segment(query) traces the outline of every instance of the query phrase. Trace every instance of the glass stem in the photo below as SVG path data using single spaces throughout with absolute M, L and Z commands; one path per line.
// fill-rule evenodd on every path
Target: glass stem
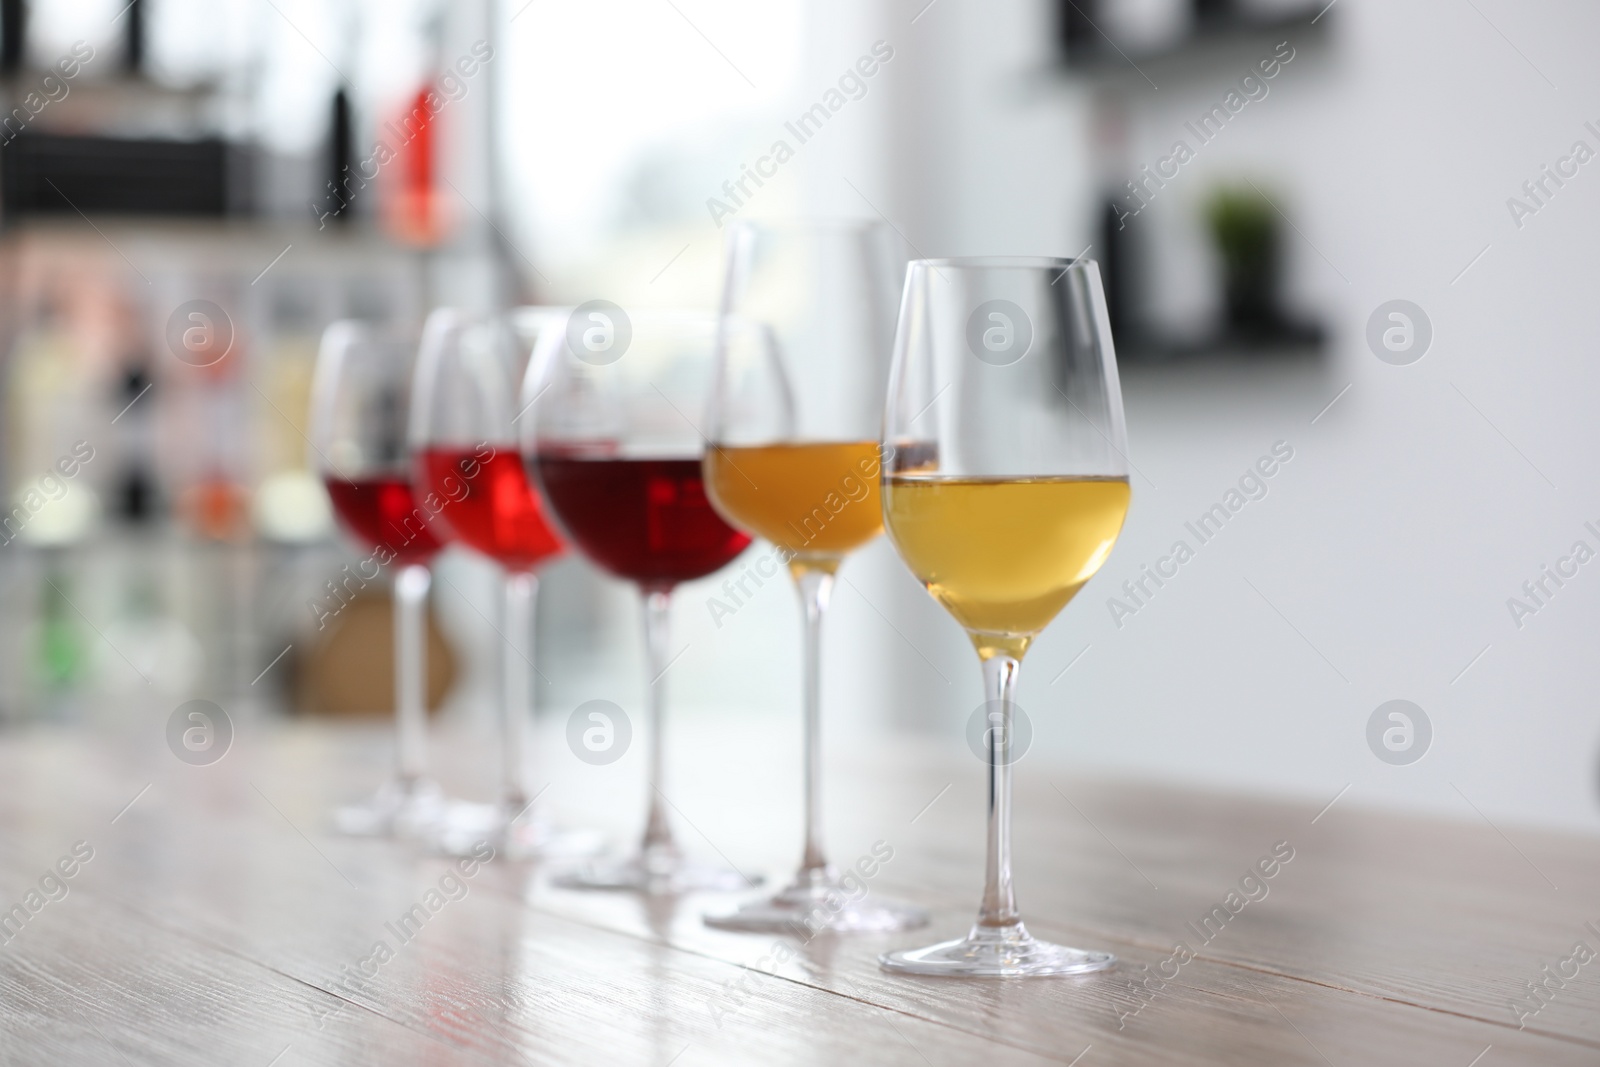
M 1020 664 L 1019 659 L 997 652 L 982 662 L 990 727 L 986 732 L 988 773 L 988 825 L 986 885 L 978 919 L 978 927 L 1011 927 L 1021 922 L 1013 891 L 1011 864 L 1011 807 L 1012 801 L 1010 732 L 1012 727 L 1014 687 Z
M 646 825 L 641 845 L 645 865 L 651 869 L 664 868 L 676 861 L 677 850 L 672 833 L 663 791 L 665 762 L 664 753 L 665 673 L 669 665 L 671 592 L 665 589 L 644 589 L 643 594 L 647 681 L 646 693 L 651 735 L 649 757 L 650 792 Z
M 397 776 L 402 789 L 409 794 L 425 778 L 427 771 L 426 753 L 427 735 L 425 698 L 426 676 L 426 603 L 431 584 L 431 573 L 426 565 L 412 564 L 402 567 L 395 580 L 394 660 L 397 731 Z
M 506 574 L 504 581 L 504 626 L 505 646 L 502 650 L 502 681 L 501 704 L 503 740 L 504 802 L 511 817 L 521 814 L 533 798 L 530 777 L 531 723 L 535 613 L 538 579 L 532 572 L 515 572 Z
M 796 573 L 796 583 L 804 614 L 803 715 L 804 787 L 805 820 L 803 857 L 796 884 L 816 886 L 828 881 L 828 866 L 821 841 L 821 748 L 820 687 L 821 623 L 829 602 L 835 574 L 822 568 L 807 568 Z

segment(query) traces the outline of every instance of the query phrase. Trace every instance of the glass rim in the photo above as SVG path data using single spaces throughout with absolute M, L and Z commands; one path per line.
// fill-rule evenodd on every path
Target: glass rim
M 966 257 L 926 258 L 909 260 L 908 267 L 924 266 L 931 268 L 966 269 L 1064 269 L 1081 268 L 1097 262 L 1088 256 L 1066 257 L 1040 256 L 971 256 Z

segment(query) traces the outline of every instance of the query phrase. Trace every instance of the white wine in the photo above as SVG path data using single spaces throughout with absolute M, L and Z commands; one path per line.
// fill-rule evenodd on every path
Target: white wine
M 882 533 L 883 514 L 879 496 L 879 447 L 876 441 L 787 443 L 758 446 L 712 446 L 705 454 L 706 485 L 714 506 L 731 523 L 790 551 L 796 566 L 835 570 L 844 556 Z
M 965 627 L 984 659 L 1000 652 L 1020 657 L 1030 643 L 1099 569 L 1114 545 L 1128 510 L 1131 489 L 1126 478 L 955 478 L 913 474 L 888 475 L 882 488 L 887 531 L 903 559 L 934 597 Z

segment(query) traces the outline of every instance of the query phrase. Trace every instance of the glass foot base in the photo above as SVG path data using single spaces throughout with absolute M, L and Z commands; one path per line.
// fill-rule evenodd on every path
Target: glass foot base
M 761 876 L 748 877 L 734 870 L 675 859 L 649 862 L 642 855 L 627 859 L 594 862 L 564 873 L 553 879 L 553 884 L 561 888 L 587 890 L 629 891 L 654 896 L 673 896 L 699 891 L 739 891 L 761 885 Z
M 439 786 L 428 778 L 411 780 L 391 779 L 366 800 L 337 808 L 332 815 L 336 831 L 347 836 L 416 838 L 426 836 L 443 815 L 449 804 Z
M 743 932 L 786 934 L 807 940 L 820 933 L 866 933 L 899 931 L 924 926 L 929 916 L 923 909 L 890 901 L 870 899 L 858 890 L 852 891 L 839 883 L 832 869 L 808 879 L 804 874 L 794 883 L 770 898 L 749 903 L 730 913 L 704 916 L 704 922 L 712 928 Z
M 458 802 L 448 806 L 448 814 L 436 824 L 430 842 L 436 851 L 446 855 L 480 857 L 485 844 L 493 848 L 495 858 L 500 860 L 525 861 L 578 858 L 595 854 L 605 845 L 602 835 L 594 831 L 557 829 L 532 810 L 517 816 L 504 805 Z
M 1117 960 L 1111 953 L 1065 947 L 1034 939 L 1021 922 L 1007 927 L 974 927 L 965 939 L 943 942 L 922 948 L 885 954 L 879 957 L 880 966 L 886 971 L 914 975 L 972 977 L 1023 977 L 1084 974 L 1110 968 Z

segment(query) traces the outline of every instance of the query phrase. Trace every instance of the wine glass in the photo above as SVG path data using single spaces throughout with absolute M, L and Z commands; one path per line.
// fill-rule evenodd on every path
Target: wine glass
M 1086 259 L 987 258 L 913 261 L 905 280 L 885 422 L 882 503 L 888 536 L 909 569 L 966 630 L 981 660 L 991 727 L 986 734 L 989 796 L 986 886 L 977 921 L 965 938 L 879 957 L 885 970 L 923 975 L 1010 976 L 1081 974 L 1111 966 L 1110 953 L 1062 947 L 1032 938 L 1021 920 L 1012 889 L 1010 834 L 1013 694 L 1021 661 L 1030 644 L 1103 564 L 1119 536 L 1130 499 L 1120 387 L 1098 264 Z
M 398 764 L 394 776 L 365 801 L 335 810 L 334 823 L 342 833 L 364 836 L 420 836 L 441 820 L 448 805 L 441 789 L 427 774 L 426 673 L 426 605 L 431 583 L 430 561 L 443 546 L 429 527 L 411 486 L 404 422 L 414 353 L 407 343 L 353 320 L 331 324 L 323 334 L 314 373 L 309 439 L 312 467 L 320 473 L 345 532 L 369 552 L 313 603 L 321 630 L 343 609 L 346 600 L 394 564 L 394 661 Z
M 804 617 L 803 736 L 805 795 L 804 847 L 799 871 L 789 885 L 773 896 L 706 919 L 709 926 L 732 930 L 804 933 L 900 930 L 927 922 L 924 910 L 872 896 L 853 901 L 823 852 L 821 833 L 820 626 L 843 557 L 881 534 L 878 442 L 892 331 L 895 267 L 887 228 L 869 222 L 781 225 L 736 224 L 730 234 L 717 357 L 717 379 L 707 422 L 706 483 L 714 505 L 732 524 L 771 541 L 796 584 Z
M 475 806 L 476 826 L 464 817 L 444 828 L 435 843 L 446 853 L 469 853 L 478 841 L 488 839 L 503 857 L 521 859 L 574 854 L 598 845 L 595 834 L 556 831 L 532 808 L 536 793 L 531 780 L 531 718 L 534 701 L 534 637 L 538 566 L 562 552 L 562 543 L 545 519 L 542 504 L 523 467 L 516 441 L 516 387 L 528 359 L 507 322 L 497 317 L 470 315 L 445 307 L 432 312 L 425 326 L 412 397 L 410 427 L 414 485 L 426 504 L 434 530 L 492 560 L 503 570 L 503 601 L 498 630 L 501 637 L 499 715 L 502 737 L 502 794 L 497 806 Z
M 678 583 L 710 575 L 737 557 L 751 539 L 725 523 L 708 504 L 702 481 L 702 438 L 694 423 L 710 384 L 714 321 L 708 317 L 662 312 L 628 314 L 614 305 L 591 304 L 575 310 L 564 328 L 542 334 L 524 386 L 523 454 L 567 540 L 604 571 L 637 585 L 643 599 L 650 740 L 650 801 L 639 853 L 626 859 L 588 864 L 555 880 L 568 888 L 625 889 L 660 895 L 745 888 L 758 882 L 736 871 L 686 861 L 671 831 L 664 777 L 665 672 L 670 665 L 669 624 L 672 591 Z

